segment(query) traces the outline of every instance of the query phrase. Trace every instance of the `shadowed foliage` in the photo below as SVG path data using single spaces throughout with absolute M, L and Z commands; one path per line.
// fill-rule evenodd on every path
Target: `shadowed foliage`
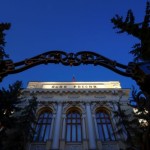
M 149 27 L 150 19 L 150 2 L 147 2 L 146 8 L 145 15 L 143 22 L 139 23 L 135 23 L 135 18 L 133 13 L 132 10 L 128 10 L 127 15 L 125 20 L 123 20 L 123 17 L 118 15 L 111 19 L 111 21 L 114 25 L 114 28 L 118 28 L 120 30 L 116 33 L 123 33 L 125 32 L 139 39 L 140 41 L 140 43 L 138 43 L 133 46 L 133 50 L 130 51 L 131 55 L 132 53 L 135 59 L 135 61 L 146 61 L 150 60 L 150 25 Z
M 30 99 L 24 99 L 20 97 L 22 88 L 21 89 L 22 84 L 19 80 L 12 85 L 9 85 L 9 89 L 7 90 L 3 88 L 0 91 L 0 97 L 1 95 L 0 102 L 0 146 L 2 150 L 25 150 L 28 142 L 33 138 L 34 130 L 32 125 L 35 123 L 36 108 L 37 106 L 36 98 L 34 96 Z
M 136 113 L 134 114 L 133 115 L 136 120 L 132 120 L 130 116 L 129 117 L 123 109 L 122 111 L 121 105 L 119 102 L 117 103 L 118 107 L 118 111 L 113 113 L 115 114 L 115 115 L 120 117 L 122 119 L 118 120 L 118 125 L 124 124 L 123 125 L 126 131 L 127 139 L 126 141 L 129 142 L 132 147 L 136 148 L 137 145 L 140 145 L 140 150 L 149 150 L 150 148 L 150 143 L 149 145 L 150 137 L 150 99 L 149 90 L 148 92 L 140 91 L 140 92 L 134 89 L 132 91 L 132 97 L 130 101 L 132 105 L 134 103 L 136 104 L 131 106 L 135 108 L 136 108 Z M 135 17 L 132 11 L 133 10 L 128 10 L 127 15 L 125 19 L 124 20 L 122 16 L 117 15 L 111 19 L 111 21 L 114 25 L 114 29 L 115 28 L 119 29 L 117 33 L 126 33 L 135 37 L 140 40 L 140 42 L 135 44 L 130 52 L 134 57 L 134 61 L 137 62 L 145 62 L 150 61 L 150 2 L 147 1 L 145 14 L 143 22 L 137 23 L 135 23 Z M 119 128 L 119 130 L 117 131 L 123 132 L 123 128 Z
M 5 40 L 5 35 L 4 31 L 7 30 L 9 30 L 11 25 L 10 23 L 0 23 L 0 60 L 3 60 L 4 57 L 8 58 L 8 54 L 5 53 L 4 48 L 6 43 Z

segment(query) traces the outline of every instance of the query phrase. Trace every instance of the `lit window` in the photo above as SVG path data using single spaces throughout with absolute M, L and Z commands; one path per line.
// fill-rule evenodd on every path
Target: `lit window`
M 82 136 L 81 131 L 82 133 L 81 129 L 82 131 L 81 126 L 81 116 L 79 112 L 75 110 L 76 111 L 71 111 L 67 114 L 66 125 L 66 141 L 69 142 L 81 142 Z
M 109 114 L 104 110 L 100 110 L 102 111 L 98 111 L 96 114 L 96 118 L 97 124 L 98 129 L 99 139 L 103 141 L 114 141 L 115 139 L 115 138 L 111 122 Z
M 51 126 L 52 118 L 52 112 L 50 111 L 44 111 L 39 115 L 38 119 L 35 132 L 36 132 L 34 136 L 33 141 L 38 142 L 47 142 L 45 141 L 49 139 L 49 138 Z

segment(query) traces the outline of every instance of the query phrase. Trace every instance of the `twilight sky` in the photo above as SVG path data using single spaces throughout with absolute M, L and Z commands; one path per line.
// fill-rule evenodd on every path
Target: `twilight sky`
M 11 29 L 6 32 L 6 39 L 7 43 L 5 49 L 6 52 L 14 62 L 20 61 L 51 50 L 61 50 L 68 53 L 82 51 L 92 51 L 102 55 L 123 64 L 127 64 L 134 59 L 129 52 L 134 44 L 140 42 L 135 38 L 126 34 L 117 34 L 113 27 L 113 25 L 110 20 L 117 14 L 126 17 L 127 10 L 132 9 L 135 16 L 135 22 L 142 22 L 145 12 L 146 0 L 74 0 L 0 0 L 0 22 L 11 22 Z M 29 81 L 51 81 L 55 82 L 68 81 L 72 81 L 73 74 L 77 81 L 120 81 L 123 88 L 129 88 L 137 84 L 132 79 L 119 75 L 101 66 L 85 65 L 81 65 L 77 67 L 64 66 L 60 64 L 49 64 L 47 65 L 40 65 L 20 73 L 5 77 L 0 84 L 0 87 L 7 87 L 8 85 L 13 83 L 17 80 L 23 81 L 23 87 L 26 87 Z

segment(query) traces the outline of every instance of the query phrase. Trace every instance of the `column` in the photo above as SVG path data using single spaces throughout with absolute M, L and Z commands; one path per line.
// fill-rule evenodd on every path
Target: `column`
M 46 148 L 44 149 L 49 150 L 51 148 L 52 142 L 52 138 L 54 126 L 55 114 L 53 114 L 52 119 L 50 132 L 49 139 L 46 143 Z
M 97 125 L 96 116 L 94 115 L 93 114 L 95 128 L 96 134 L 96 138 L 99 139 L 99 137 Z
M 86 132 L 85 120 L 85 116 L 87 115 L 83 114 L 82 117 L 82 132 L 83 146 L 83 150 L 88 150 L 88 144 Z
M 102 150 L 102 143 L 100 139 L 99 138 L 98 130 L 96 118 L 95 114 L 93 115 L 95 128 L 96 133 L 97 145 L 97 150 Z
M 58 103 L 57 110 L 56 118 L 55 122 L 54 126 L 55 124 L 54 133 L 53 141 L 52 145 L 52 149 L 59 149 L 59 138 L 60 132 L 61 118 L 62 107 L 62 103 Z
M 51 126 L 50 134 L 49 138 L 52 139 L 52 135 L 54 127 L 55 114 L 54 116 L 53 114 Z
M 82 118 L 82 130 L 83 140 L 87 139 L 86 138 L 86 134 L 85 123 L 85 115 L 83 115 Z
M 62 139 L 65 140 L 65 136 L 66 128 L 66 115 L 63 115 L 63 122 L 62 135 Z
M 89 148 L 92 149 L 96 149 L 96 143 L 94 133 L 94 129 L 93 125 L 92 116 L 90 105 L 89 103 L 86 103 L 86 108 L 87 120 L 88 124 L 86 125 L 88 125 L 88 129 L 89 141 Z

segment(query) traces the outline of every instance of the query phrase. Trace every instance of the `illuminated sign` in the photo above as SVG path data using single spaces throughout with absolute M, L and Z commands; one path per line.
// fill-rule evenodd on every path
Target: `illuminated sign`
M 121 88 L 120 83 L 118 82 L 74 82 L 76 83 L 70 82 L 31 82 L 28 84 L 28 88 L 34 88 L 49 89 L 98 89 L 113 88 Z
M 99 88 L 95 85 L 43 85 L 43 88 L 48 89 L 85 89 L 90 88 L 88 89 Z

